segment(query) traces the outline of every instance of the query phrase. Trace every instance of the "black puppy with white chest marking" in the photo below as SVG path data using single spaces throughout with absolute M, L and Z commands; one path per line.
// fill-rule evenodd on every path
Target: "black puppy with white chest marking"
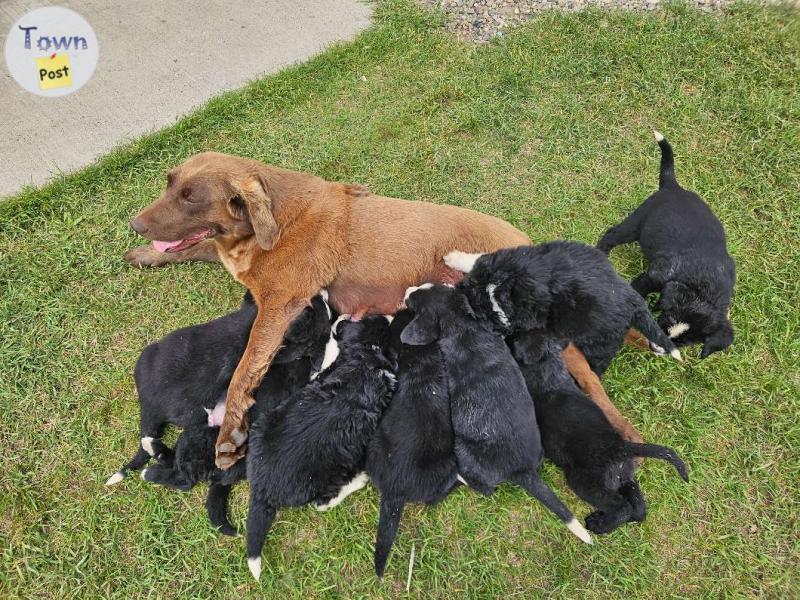
M 597 509 L 585 519 L 587 528 L 594 533 L 608 533 L 628 521 L 644 521 L 647 507 L 635 476 L 634 457 L 650 457 L 663 459 L 671 463 L 684 480 L 688 480 L 685 464 L 672 449 L 654 444 L 640 444 L 625 441 L 609 422 L 602 411 L 577 385 L 567 371 L 561 354 L 564 344 L 538 333 L 520 333 L 510 338 L 508 342 L 524 376 L 535 405 L 545 456 L 563 470 L 568 484 L 577 495 Z
M 247 457 L 247 473 L 250 484 L 250 498 L 247 522 L 247 547 L 248 567 L 257 580 L 260 576 L 262 551 L 264 540 L 279 508 L 311 504 L 335 506 L 347 495 L 363 486 L 367 479 L 363 472 L 367 446 L 390 399 L 395 380 L 392 362 L 385 357 L 389 336 L 389 317 L 374 316 L 356 322 L 346 321 L 335 323 L 334 335 L 338 344 L 338 353 L 331 366 L 312 382 L 279 406 L 262 413 L 252 426 Z
M 488 325 L 477 318 L 463 292 L 454 288 L 427 284 L 408 291 L 406 304 L 417 315 L 401 334 L 401 342 L 412 345 L 426 345 L 436 343 L 442 354 L 445 369 L 454 437 L 454 448 L 460 481 L 486 495 L 491 494 L 499 483 L 508 481 L 519 485 L 557 516 L 581 540 L 590 544 L 591 538 L 588 533 L 551 489 L 543 482 L 538 473 L 543 457 L 534 406 L 523 377 L 504 340 L 493 332 Z
M 415 502 L 434 504 L 442 500 L 458 483 L 458 473 L 454 450 L 454 438 L 450 412 L 450 403 L 442 355 L 437 344 L 416 345 L 401 344 L 400 335 L 415 316 L 410 310 L 403 310 L 396 315 L 391 327 L 391 352 L 397 356 L 397 386 L 391 403 L 382 417 L 378 430 L 371 440 L 367 455 L 366 472 L 381 494 L 380 514 L 375 552 L 375 569 L 378 576 L 383 577 L 387 559 L 395 539 L 405 504 Z
M 142 471 L 142 479 L 158 484 L 186 491 L 201 481 L 211 483 L 206 503 L 210 522 L 225 535 L 235 535 L 236 531 L 227 519 L 227 500 L 233 485 L 246 478 L 245 460 L 224 471 L 216 467 L 214 445 L 219 428 L 205 423 L 187 425 L 177 440 L 174 451 L 164 451 L 159 456 L 157 464 Z M 252 417 L 271 406 L 277 406 L 308 383 L 315 369 L 325 368 L 323 359 L 330 330 L 331 313 L 323 294 L 312 298 L 311 303 L 291 325 L 285 337 L 285 344 L 278 353 L 256 394 L 256 402 L 250 411 Z M 225 389 L 221 389 L 217 405 L 224 406 Z M 145 409 L 150 405 L 142 403 L 143 415 L 153 417 Z M 186 405 L 190 405 L 190 399 L 182 398 Z M 204 339 L 199 335 L 195 334 L 194 339 Z M 210 413 L 209 422 L 214 417 Z
M 491 254 L 470 254 L 454 251 L 443 258 L 450 267 L 468 273 L 458 286 L 465 291 L 473 308 L 481 317 L 489 320 L 500 333 L 506 335 L 520 331 L 539 331 L 560 339 L 571 340 L 583 353 L 592 369 L 601 377 L 621 347 L 628 329 L 634 327 L 648 338 L 652 350 L 658 354 L 668 353 L 680 361 L 680 353 L 653 318 L 645 302 L 616 271 L 606 256 L 595 248 L 578 242 L 555 241 L 532 246 L 501 250 Z
M 657 307 L 662 311 L 658 322 L 679 347 L 702 343 L 701 359 L 733 344 L 734 332 L 728 317 L 735 281 L 735 264 L 727 249 L 725 232 L 719 220 L 708 206 L 696 193 L 683 189 L 676 181 L 672 148 L 659 132 L 654 133 L 661 150 L 659 190 L 649 197 L 621 223 L 608 230 L 596 246 L 607 255 L 616 246 L 638 241 L 648 264 L 647 270 L 633 280 L 632 285 L 644 297 L 656 291 L 661 295 Z
M 184 428 L 196 426 L 219 426 L 223 415 L 225 394 L 232 375 L 244 351 L 257 310 L 251 295 L 246 292 L 240 309 L 207 323 L 179 329 L 145 348 L 137 361 L 134 374 L 140 405 L 140 446 L 134 457 L 107 481 L 106 486 L 121 482 L 129 471 L 141 469 L 155 456 L 163 464 L 171 464 L 174 452 L 159 439 L 168 424 Z M 303 378 L 302 368 L 320 370 L 325 348 L 330 332 L 331 311 L 327 303 L 327 293 L 323 290 L 292 324 L 284 338 L 284 346 L 278 354 L 256 397 L 280 395 L 285 390 L 292 391 L 292 378 Z M 303 358 L 307 359 L 305 363 L 286 366 Z

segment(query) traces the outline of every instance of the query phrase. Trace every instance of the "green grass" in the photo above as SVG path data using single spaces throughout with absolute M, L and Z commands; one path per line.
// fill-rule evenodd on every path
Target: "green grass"
M 414 597 L 644 597 L 795 596 L 800 585 L 799 337 L 800 133 L 800 20 L 782 8 L 735 7 L 719 19 L 677 6 L 658 14 L 547 14 L 486 47 L 458 43 L 443 30 L 442 19 L 398 1 L 380 5 L 374 26 L 352 43 L 335 47 L 310 62 L 223 95 L 174 126 L 121 148 L 85 170 L 0 203 L 0 597 L 245 597 L 390 597 L 404 594 L 408 556 L 415 545 Z M 326 515 L 309 509 L 283 510 L 266 545 L 261 586 L 248 575 L 242 539 L 222 539 L 211 531 L 203 511 L 204 488 L 185 494 L 149 486 L 134 477 L 109 490 L 102 484 L 136 449 L 138 408 L 131 372 L 141 347 L 174 329 L 217 316 L 236 307 L 242 291 L 219 266 L 183 265 L 154 270 L 133 270 L 120 259 L 125 250 L 141 242 L 127 227 L 128 217 L 159 194 L 167 168 L 204 149 L 235 153 L 338 180 L 363 182 L 382 194 L 465 206 L 504 217 L 538 240 L 565 237 L 593 242 L 656 187 L 658 154 L 650 128 L 660 128 L 675 146 L 680 181 L 703 195 L 725 223 L 740 275 L 732 311 L 738 339 L 730 351 L 699 362 L 696 348 L 684 365 L 624 349 L 605 379 L 609 394 L 647 439 L 675 446 L 691 467 L 691 483 L 685 485 L 666 465 L 650 460 L 639 477 L 652 509 L 645 524 L 628 526 L 586 548 L 519 490 L 505 485 L 489 500 L 461 490 L 437 507 L 409 509 L 383 583 L 373 579 L 371 561 L 378 497 L 370 488 Z M 613 260 L 627 277 L 641 270 L 641 256 L 635 247 L 614 252 Z M 548 466 L 545 476 L 581 517 L 589 513 Z M 241 485 L 231 505 L 236 524 L 243 529 L 247 486 Z

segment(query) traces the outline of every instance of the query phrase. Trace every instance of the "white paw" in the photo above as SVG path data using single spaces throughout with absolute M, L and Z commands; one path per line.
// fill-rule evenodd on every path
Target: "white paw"
M 153 444 L 154 438 L 149 436 L 141 438 L 141 445 L 144 450 L 153 458 L 154 454 Z
M 247 558 L 248 568 L 256 581 L 260 581 L 261 567 L 261 557 Z
M 585 543 L 589 545 L 593 545 L 593 541 L 589 533 L 577 519 L 573 517 L 573 518 L 567 525 L 568 529 L 575 535 Z
M 468 273 L 473 269 L 476 261 L 484 254 L 480 253 L 468 253 L 456 250 L 449 253 L 442 258 L 448 267 L 461 272 Z
M 124 473 L 120 471 L 115 473 L 111 476 L 108 479 L 105 483 L 106 486 L 111 486 L 116 484 L 120 482 L 124 479 Z

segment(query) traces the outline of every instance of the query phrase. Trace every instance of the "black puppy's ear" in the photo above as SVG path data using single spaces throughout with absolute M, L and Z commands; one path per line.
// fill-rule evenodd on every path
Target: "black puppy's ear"
M 724 350 L 732 344 L 734 340 L 734 333 L 732 325 L 728 319 L 724 318 L 719 328 L 713 333 L 705 339 L 701 354 L 701 359 L 705 359 L 712 354 L 718 351 Z
M 428 315 L 422 314 L 418 314 L 403 330 L 400 335 L 400 339 L 403 344 L 414 346 L 427 345 L 437 340 L 440 334 L 440 330 L 438 320 Z

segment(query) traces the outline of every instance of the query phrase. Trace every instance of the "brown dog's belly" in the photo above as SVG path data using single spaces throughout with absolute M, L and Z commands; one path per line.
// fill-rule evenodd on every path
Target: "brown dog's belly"
M 360 283 L 342 278 L 338 278 L 328 287 L 329 299 L 333 307 L 341 314 L 350 314 L 354 319 L 359 319 L 368 314 L 387 314 L 392 315 L 404 307 L 404 296 L 408 287 L 427 283 L 434 283 L 454 285 L 462 279 L 464 274 L 451 268 L 440 261 L 433 271 L 424 275 L 417 281 L 404 281 L 398 284 L 379 287 Z

